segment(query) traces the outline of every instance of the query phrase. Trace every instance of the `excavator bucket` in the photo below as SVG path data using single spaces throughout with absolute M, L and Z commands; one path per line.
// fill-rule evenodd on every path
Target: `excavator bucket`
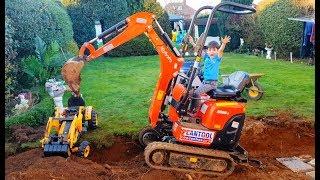
M 72 58 L 71 58 L 66 62 L 62 68 L 62 76 L 64 80 L 65 80 L 72 91 L 77 95 L 79 95 L 80 91 L 80 85 L 81 79 L 80 74 L 83 67 L 88 61 L 87 57 L 85 56 L 76 56 Z

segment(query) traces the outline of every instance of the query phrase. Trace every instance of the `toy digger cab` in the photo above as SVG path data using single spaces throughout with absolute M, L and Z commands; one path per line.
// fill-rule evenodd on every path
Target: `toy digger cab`
M 87 141 L 83 141 L 79 144 L 78 140 L 79 140 L 81 134 L 87 131 L 87 128 L 92 129 L 97 128 L 98 122 L 98 115 L 96 111 L 94 111 L 92 106 L 73 106 L 65 108 L 61 115 L 58 107 L 55 108 L 55 116 L 49 118 L 46 129 L 45 136 L 41 141 L 44 152 L 44 157 L 51 156 L 60 156 L 69 157 L 72 153 L 76 153 L 80 156 L 85 158 L 89 155 L 90 149 L 90 143 Z

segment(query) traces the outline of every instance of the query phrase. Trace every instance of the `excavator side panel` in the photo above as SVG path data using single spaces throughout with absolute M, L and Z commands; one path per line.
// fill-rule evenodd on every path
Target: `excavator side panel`
M 232 117 L 233 116 L 237 114 L 244 114 L 245 112 L 245 104 L 243 103 L 231 101 L 219 100 L 215 102 L 211 101 L 208 101 L 202 104 L 200 112 L 200 114 L 202 121 L 202 125 L 207 128 L 209 129 L 216 130 L 222 130 L 225 126 L 225 125 Z
M 186 88 L 181 84 L 177 83 L 174 87 L 172 93 L 172 98 L 177 102 L 179 102 L 185 94 L 186 92 Z M 173 105 L 170 105 L 168 113 L 169 118 L 174 122 L 178 121 L 180 119 L 180 115 L 177 112 L 177 111 Z

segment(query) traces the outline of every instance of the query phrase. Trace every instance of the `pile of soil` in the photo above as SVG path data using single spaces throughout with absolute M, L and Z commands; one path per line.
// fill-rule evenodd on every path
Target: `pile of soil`
M 33 128 L 28 126 L 20 125 L 14 125 L 10 128 L 11 136 L 8 140 L 16 143 L 20 143 L 33 142 L 39 139 L 43 138 L 44 134 L 45 134 L 46 126 L 41 126 L 37 128 Z
M 261 161 L 263 164 L 263 168 L 250 164 L 238 164 L 233 172 L 229 177 L 219 178 L 169 171 L 164 171 L 152 169 L 147 166 L 144 160 L 143 150 L 138 142 L 132 141 L 131 138 L 123 137 L 116 137 L 112 147 L 105 149 L 92 149 L 91 153 L 87 159 L 72 155 L 68 158 L 58 157 L 43 157 L 43 150 L 39 148 L 34 149 L 6 158 L 5 179 L 75 179 L 79 178 L 86 179 L 180 179 L 271 179 L 308 179 L 304 172 L 296 173 L 279 163 L 275 158 L 282 157 L 288 157 L 306 155 L 310 155 L 314 158 L 315 153 L 314 136 L 314 129 L 310 121 L 296 120 L 285 114 L 279 115 L 281 116 L 258 119 L 247 117 L 240 141 L 241 146 L 245 148 L 248 152 L 250 157 Z

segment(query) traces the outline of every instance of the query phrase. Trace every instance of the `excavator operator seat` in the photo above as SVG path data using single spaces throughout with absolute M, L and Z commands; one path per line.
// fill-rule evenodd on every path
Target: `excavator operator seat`
M 241 92 L 250 79 L 250 78 L 249 74 L 243 71 L 236 71 L 223 79 L 223 84 L 221 87 L 217 87 L 217 89 L 209 91 L 207 94 L 212 98 L 217 99 L 226 99 L 240 101 L 238 100 L 243 100 L 242 95 L 241 97 Z
M 248 84 L 250 80 L 250 75 L 247 73 L 243 71 L 237 71 L 235 72 L 234 72 L 228 76 L 223 78 L 223 87 L 228 88 L 236 89 L 240 91 L 242 91 L 246 84 Z

